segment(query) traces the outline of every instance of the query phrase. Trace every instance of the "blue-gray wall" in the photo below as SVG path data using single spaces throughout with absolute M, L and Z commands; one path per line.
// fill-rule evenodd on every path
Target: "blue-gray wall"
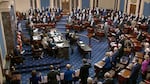
M 45 7 L 44 8 L 51 6 L 50 5 L 50 0 L 40 0 L 41 4 L 41 8 Z
M 0 24 L 0 47 L 2 51 L 1 50 L 2 57 L 2 61 L 5 57 L 6 53 L 4 45 L 4 41 L 2 28 Z
M 125 0 L 120 0 L 120 11 L 124 11 Z
M 150 16 L 150 3 L 146 3 L 145 1 L 144 5 L 143 14 L 145 16 Z
M 90 8 L 90 0 L 82 0 L 82 8 Z

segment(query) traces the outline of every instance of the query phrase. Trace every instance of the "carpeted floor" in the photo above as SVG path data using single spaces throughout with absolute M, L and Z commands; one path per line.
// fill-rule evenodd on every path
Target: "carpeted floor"
M 26 50 L 26 51 L 23 56 L 25 59 L 23 64 L 19 65 L 16 66 L 16 69 L 21 73 L 22 77 L 22 84 L 27 84 L 29 81 L 30 76 L 31 78 L 31 72 L 32 70 L 36 70 L 42 73 L 42 76 L 46 76 L 49 71 L 49 65 L 52 64 L 55 66 L 60 66 L 60 71 L 63 72 L 65 71 L 65 66 L 68 62 L 69 63 L 73 66 L 72 69 L 76 70 L 80 68 L 82 64 L 82 57 L 77 48 L 77 47 L 74 48 L 74 52 L 72 55 L 69 51 L 69 60 L 68 60 L 61 58 L 54 58 L 49 56 L 45 54 L 44 53 L 44 58 L 36 60 L 34 60 L 32 59 L 32 55 L 30 51 L 31 49 L 31 47 L 27 45 L 23 45 L 23 49 Z M 99 61 L 103 58 L 105 53 L 108 49 L 108 42 L 105 40 L 103 39 L 100 43 L 97 39 L 93 38 L 92 37 L 91 42 L 92 52 L 90 62 L 91 60 L 92 68 L 90 68 L 90 76 L 93 77 L 94 75 L 94 66 L 93 68 L 94 63 L 98 62 Z M 57 22 L 56 27 L 57 30 L 63 33 L 65 33 L 66 30 L 65 25 L 67 22 L 66 17 L 67 19 L 67 16 L 63 16 L 60 20 L 61 21 Z M 88 44 L 89 40 L 86 35 L 87 35 L 87 31 L 85 30 L 77 33 L 80 37 L 80 41 L 81 40 L 87 44 Z M 30 38 L 29 34 L 28 33 L 27 28 L 25 26 L 25 21 L 22 21 L 22 23 L 23 33 L 25 37 Z

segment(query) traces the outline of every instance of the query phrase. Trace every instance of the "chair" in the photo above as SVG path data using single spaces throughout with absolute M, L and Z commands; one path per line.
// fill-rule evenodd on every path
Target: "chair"
M 37 45 L 32 45 L 32 52 L 33 58 L 40 58 L 42 54 L 43 50 L 42 52 L 42 48 L 41 48 L 36 44 Z

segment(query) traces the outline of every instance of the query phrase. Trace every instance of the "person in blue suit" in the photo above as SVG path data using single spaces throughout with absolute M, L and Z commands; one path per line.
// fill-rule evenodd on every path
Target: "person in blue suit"
M 110 59 L 110 55 L 109 53 L 108 56 L 107 55 L 104 61 L 105 61 L 105 65 L 103 66 L 104 70 L 104 73 L 108 71 L 112 68 L 111 57 Z
M 70 63 L 69 65 L 68 63 L 66 66 L 67 69 L 64 73 L 64 80 L 65 84 L 72 84 L 73 79 L 72 75 L 75 75 L 75 71 L 74 71 L 70 69 L 71 67 Z

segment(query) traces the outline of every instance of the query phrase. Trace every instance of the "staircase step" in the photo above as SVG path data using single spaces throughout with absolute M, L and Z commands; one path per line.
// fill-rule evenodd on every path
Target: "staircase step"
M 46 66 L 52 65 L 56 65 L 61 63 L 62 61 L 63 63 L 62 59 L 61 61 L 53 62 L 40 64 L 28 65 L 23 65 L 15 66 L 15 68 L 16 70 L 21 69 L 33 68 Z
M 61 28 L 66 29 L 65 25 L 57 25 L 56 28 L 60 29 L 58 28 L 63 29 Z
M 29 68 L 25 69 L 27 68 L 23 69 L 17 69 L 16 72 L 25 73 L 31 73 L 33 69 L 34 70 L 39 71 L 49 70 L 49 66 L 40 66 L 42 67 L 37 67 Z M 58 68 L 61 69 L 65 68 L 66 64 L 60 64 Z M 53 65 L 56 66 L 58 65 Z

